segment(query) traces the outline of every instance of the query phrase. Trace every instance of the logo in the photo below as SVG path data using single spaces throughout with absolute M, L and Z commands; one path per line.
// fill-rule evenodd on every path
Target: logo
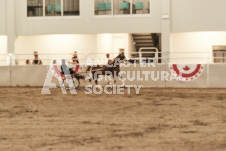
M 56 78 L 59 80 L 62 80 L 62 76 L 61 73 L 58 68 L 56 64 L 51 64 L 50 66 L 50 70 L 51 72 L 54 76 Z
M 183 81 L 191 81 L 197 79 L 202 73 L 204 69 L 204 65 L 200 64 L 169 64 L 169 66 L 171 73 L 174 77 L 176 80 Z

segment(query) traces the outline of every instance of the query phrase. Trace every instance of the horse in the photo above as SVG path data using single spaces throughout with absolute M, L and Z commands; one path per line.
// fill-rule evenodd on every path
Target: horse
M 107 76 L 109 75 L 113 76 L 114 80 L 114 85 L 116 82 L 116 77 L 119 77 L 121 80 L 122 78 L 123 77 L 119 74 L 120 70 L 120 65 L 121 61 L 126 61 L 126 58 L 123 52 L 121 53 L 115 58 L 106 65 L 102 65 L 88 66 L 86 72 L 87 76 L 91 74 L 93 75 L 91 76 L 95 79 L 95 83 L 97 86 L 98 82 L 99 75 L 103 75 Z M 91 83 L 92 79 L 91 77 L 89 80 L 89 83 Z M 122 80 L 122 84 L 123 86 L 125 85 L 123 80 Z

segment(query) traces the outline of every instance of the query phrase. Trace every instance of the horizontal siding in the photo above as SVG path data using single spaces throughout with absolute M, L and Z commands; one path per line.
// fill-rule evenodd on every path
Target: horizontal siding
M 226 31 L 226 23 L 225 19 L 226 13 L 226 1 L 224 0 L 171 0 L 171 11 L 172 15 L 171 22 L 171 31 L 174 32 L 183 32 L 202 31 Z

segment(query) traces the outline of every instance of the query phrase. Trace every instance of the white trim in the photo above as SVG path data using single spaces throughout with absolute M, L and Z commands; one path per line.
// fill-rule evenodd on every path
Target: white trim
M 153 15 L 149 14 L 134 14 L 131 16 L 136 17 L 151 17 Z
M 79 15 L 75 16 L 62 16 L 62 19 L 79 19 L 83 18 Z
M 62 20 L 73 19 L 81 19 L 81 16 L 47 16 L 45 17 L 27 17 L 27 20 L 33 21 L 37 20 L 35 21 L 42 20 L 59 20 L 62 19 L 60 20 L 64 19 Z
M 133 0 L 130 0 L 130 15 L 134 14 L 133 13 Z
M 150 17 L 153 15 L 147 14 L 123 14 L 125 15 L 121 14 L 123 15 L 118 14 L 116 15 L 95 15 L 94 18 L 124 18 L 139 17 Z
M 45 17 L 45 0 L 43 0 L 43 17 Z
M 54 19 L 58 20 L 64 18 L 61 16 L 47 16 L 42 18 L 45 20 L 54 20 Z
M 150 8 L 151 4 L 151 0 L 149 0 L 149 7 L 149 13 L 135 14 L 133 14 L 132 5 L 133 7 L 133 0 L 129 0 L 130 2 L 130 14 L 114 14 L 114 0 L 111 0 L 112 6 L 111 10 L 111 14 L 109 15 L 96 15 L 95 12 L 95 0 L 94 1 L 94 14 L 93 12 L 94 18 L 106 18 L 121 17 L 149 17 L 153 16 L 151 14 L 151 6 Z M 143 8 L 143 12 L 145 12 L 145 10 L 148 10 L 148 9 L 144 9 Z
M 111 15 L 114 15 L 114 2 L 115 1 L 111 0 Z
M 81 0 L 79 0 L 79 16 L 81 16 Z
M 98 19 L 99 18 L 106 18 L 104 19 L 108 18 L 110 18 L 108 19 L 115 17 L 112 15 L 96 15 L 93 17 Z
M 151 14 L 151 1 L 153 0 L 149 0 L 149 14 Z M 148 9 L 147 8 L 147 10 L 148 10 Z
M 33 21 L 34 20 L 43 20 L 44 17 L 42 16 L 39 16 L 35 17 L 27 17 L 27 20 Z
M 63 9 L 64 11 L 63 7 L 64 5 L 63 4 L 63 0 L 61 0 L 61 16 L 64 16 L 64 12 Z
M 26 15 L 26 16 L 28 20 L 40 20 L 51 19 L 49 20 L 56 19 L 76 19 L 81 18 L 81 4 L 80 0 L 79 1 L 79 15 L 72 15 L 64 16 L 64 11 L 63 6 L 64 6 L 63 4 L 64 0 L 61 0 L 61 15 L 59 16 L 46 16 L 45 3 L 46 0 L 42 0 L 43 2 L 43 16 L 28 16 L 27 13 L 28 15 L 27 7 L 28 9 L 28 4 L 26 0 Z

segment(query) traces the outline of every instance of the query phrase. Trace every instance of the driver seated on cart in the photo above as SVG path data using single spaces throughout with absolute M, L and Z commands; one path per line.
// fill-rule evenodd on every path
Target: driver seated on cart
M 71 67 L 68 69 L 75 71 L 73 72 L 77 73 L 80 67 L 78 58 L 77 53 L 77 52 L 76 50 L 73 54 L 72 61 L 67 62 L 69 63 Z
M 74 68 L 68 68 L 68 65 L 67 67 L 65 59 L 62 59 L 61 71 L 63 79 L 65 79 L 65 75 L 71 75 L 71 77 L 74 77 L 75 73 L 76 72 L 72 69 Z

